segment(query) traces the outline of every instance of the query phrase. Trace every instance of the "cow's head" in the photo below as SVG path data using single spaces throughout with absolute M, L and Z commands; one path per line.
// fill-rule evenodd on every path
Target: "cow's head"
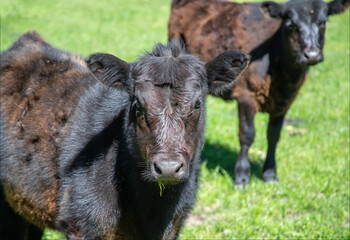
M 109 86 L 124 89 L 129 95 L 131 100 L 130 113 L 130 122 L 135 128 L 135 140 L 137 148 L 143 160 L 143 179 L 154 182 L 161 182 L 165 184 L 175 184 L 187 179 L 192 168 L 193 160 L 198 158 L 203 146 L 203 135 L 205 124 L 205 102 L 208 92 L 218 93 L 232 87 L 238 77 L 247 66 L 249 61 L 249 56 L 239 51 L 228 51 L 206 63 L 201 62 L 198 58 L 186 53 L 182 45 L 176 42 L 172 42 L 165 46 L 160 44 L 155 46 L 152 52 L 147 54 L 134 63 L 129 64 L 111 55 L 103 54 L 95 54 L 89 57 L 88 64 L 91 71 L 100 81 Z
M 326 3 L 321 0 L 292 0 L 283 4 L 279 4 L 271 1 L 263 2 L 261 6 L 262 10 L 267 13 L 272 17 L 276 18 L 280 18 L 283 20 L 282 29 L 285 45 L 293 56 L 298 64 L 314 65 L 319 62 L 323 61 L 323 48 L 326 23 L 329 15 L 338 14 L 346 10 L 349 6 L 349 0 L 336 0 Z

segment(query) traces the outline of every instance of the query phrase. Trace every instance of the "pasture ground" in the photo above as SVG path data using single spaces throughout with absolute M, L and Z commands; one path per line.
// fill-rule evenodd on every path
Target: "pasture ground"
M 217 98 L 209 97 L 207 101 L 207 115 L 206 144 L 204 150 L 197 204 L 181 233 L 179 239 L 350 239 L 350 170 L 349 147 L 349 48 L 349 9 L 344 15 L 331 16 L 327 26 L 324 53 L 326 61 L 311 68 L 309 78 L 287 115 L 289 121 L 285 123 L 277 151 L 279 183 L 265 184 L 260 177 L 267 146 L 266 135 L 268 115 L 260 113 L 255 119 L 256 139 L 249 153 L 252 166 L 251 185 L 241 190 L 235 189 L 233 182 L 233 169 L 239 151 L 237 105 L 235 101 L 227 102 Z M 108 52 L 128 61 L 133 61 L 146 50 L 150 50 L 155 42 L 167 43 L 167 25 L 170 9 L 170 1 L 158 0 L 121 0 L 117 1 L 67 0 L 55 1 L 33 0 L 1 0 L 1 51 L 5 50 L 21 34 L 29 30 L 36 29 L 48 42 L 57 47 L 85 55 L 96 52 Z M 58 233 L 46 229 L 43 239 L 62 239 Z

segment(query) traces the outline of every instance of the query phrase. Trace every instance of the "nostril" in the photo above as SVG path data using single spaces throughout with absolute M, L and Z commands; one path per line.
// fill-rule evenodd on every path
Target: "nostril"
M 176 170 L 175 173 L 178 173 L 183 166 L 183 162 Z
M 162 171 L 161 170 L 157 165 L 158 164 L 154 163 L 154 169 L 157 174 L 162 175 Z

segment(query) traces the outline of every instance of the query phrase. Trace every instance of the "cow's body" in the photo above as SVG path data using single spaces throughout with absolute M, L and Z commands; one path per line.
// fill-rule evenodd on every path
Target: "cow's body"
M 232 2 L 222 1 L 200 1 L 191 1 L 180 9 L 174 8 L 171 17 L 169 27 L 169 39 L 178 38 L 180 32 L 184 38 L 186 45 L 193 54 L 197 55 L 204 61 L 211 58 L 219 52 L 223 52 L 230 49 L 238 49 L 252 54 L 252 60 L 247 70 L 236 84 L 233 93 L 225 93 L 224 98 L 231 99 L 239 99 L 248 94 L 250 98 L 254 99 L 253 107 L 255 111 L 267 112 L 274 115 L 281 115 L 288 109 L 288 105 L 283 104 L 283 102 L 291 102 L 292 98 L 297 92 L 303 82 L 307 68 L 303 67 L 301 69 L 292 62 L 286 56 L 286 51 L 281 43 L 282 39 L 279 30 L 281 24 L 281 20 L 272 18 L 265 15 L 260 9 L 260 4 L 256 3 L 252 3 L 240 4 Z M 290 80 L 289 84 L 294 84 L 292 93 L 288 88 L 288 99 L 280 95 L 281 91 L 276 91 L 270 90 L 283 87 L 281 82 L 276 79 L 284 78 L 285 78 L 286 68 L 290 68 L 290 72 L 297 73 L 286 80 Z M 183 14 L 185 8 L 186 14 L 192 17 L 179 19 Z
M 64 129 L 69 128 L 70 122 L 68 121 L 75 110 L 81 94 L 93 81 L 89 74 L 85 61 L 79 56 L 58 50 L 48 45 L 38 34 L 27 34 L 14 44 L 10 50 L 1 54 L 1 150 L 0 177 L 4 184 L 4 193 L 12 206 L 22 215 L 28 216 L 29 220 L 40 227 L 46 226 L 53 227 L 56 214 L 59 183 L 58 178 L 58 163 L 59 149 L 62 142 L 61 137 Z M 21 186 L 20 190 L 15 186 Z
M 265 181 L 277 180 L 275 157 L 275 151 L 284 117 L 306 79 L 309 66 L 315 64 L 323 59 L 322 51 L 324 35 L 324 25 L 328 15 L 344 11 L 349 4 L 348 2 L 334 1 L 327 8 L 327 4 L 316 0 L 311 1 L 295 0 L 282 5 L 271 2 L 262 3 L 246 3 L 242 4 L 226 1 L 180 0 L 174 1 L 169 22 L 169 39 L 179 38 L 183 40 L 190 52 L 204 60 L 229 49 L 238 49 L 249 53 L 253 56 L 250 65 L 232 90 L 220 95 L 225 99 L 237 99 L 239 108 L 239 116 L 240 120 L 239 131 L 241 150 L 235 168 L 235 183 L 239 185 L 249 183 L 250 165 L 248 159 L 248 150 L 254 139 L 255 134 L 254 123 L 254 117 L 257 112 L 267 112 L 270 116 L 268 131 L 268 152 L 263 171 L 263 177 Z
M 205 122 L 205 100 L 208 90 L 212 91 L 219 77 L 215 68 L 224 66 L 228 71 L 237 70 L 236 77 L 246 67 L 248 59 L 244 53 L 230 52 L 206 64 L 186 53 L 179 44 L 157 45 L 153 51 L 131 65 L 109 54 L 93 54 L 86 61 L 79 56 L 56 49 L 45 42 L 36 32 L 24 34 L 8 51 L 1 54 L 1 138 L 0 173 L 1 186 L 0 239 L 40 239 L 44 227 L 60 230 L 70 239 L 175 239 L 186 216 L 194 204 L 197 187 L 199 156 L 202 148 Z M 14 214 L 8 203 L 18 213 L 24 217 L 25 221 Z

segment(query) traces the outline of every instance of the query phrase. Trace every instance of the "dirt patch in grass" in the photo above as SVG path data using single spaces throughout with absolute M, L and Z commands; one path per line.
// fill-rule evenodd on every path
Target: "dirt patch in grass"
M 206 206 L 200 207 L 197 211 L 190 214 L 186 221 L 186 225 L 198 226 L 199 225 L 205 224 L 212 223 L 218 220 L 219 218 L 219 211 L 217 211 L 218 206 L 219 208 L 219 203 L 216 203 L 211 206 Z

